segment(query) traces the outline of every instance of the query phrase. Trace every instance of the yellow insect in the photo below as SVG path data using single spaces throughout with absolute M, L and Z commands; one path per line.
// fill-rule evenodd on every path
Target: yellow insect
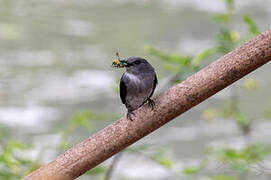
M 120 60 L 119 54 L 117 49 L 116 55 L 118 59 L 114 59 L 112 63 L 112 65 L 113 67 L 122 68 L 124 67 L 124 65 Z

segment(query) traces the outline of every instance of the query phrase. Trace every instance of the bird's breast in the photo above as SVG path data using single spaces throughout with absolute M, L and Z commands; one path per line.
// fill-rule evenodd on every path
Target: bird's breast
M 146 95 L 146 97 L 151 89 L 152 91 L 153 84 L 151 80 L 147 78 L 143 78 L 143 77 L 139 75 L 135 75 L 130 73 L 126 73 L 126 78 L 129 79 L 128 82 L 128 88 L 127 90 L 128 94 L 134 94 L 132 95 L 142 96 Z
M 134 83 L 135 83 L 139 84 L 140 82 L 140 78 L 138 76 L 131 73 L 125 73 L 125 75 L 129 80 L 130 81 Z
M 152 82 L 150 78 L 142 78 L 139 74 L 138 76 L 133 74 L 127 73 L 124 75 L 126 76 L 125 78 L 129 79 L 127 83 L 127 94 L 126 98 L 127 104 L 132 108 L 130 109 L 135 109 L 143 103 L 147 98 L 150 94 L 152 90 L 153 86 L 153 80 Z

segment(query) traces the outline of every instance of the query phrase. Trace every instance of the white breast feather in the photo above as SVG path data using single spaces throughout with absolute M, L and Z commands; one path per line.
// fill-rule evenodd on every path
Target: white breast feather
M 135 75 L 130 73 L 126 73 L 126 75 L 130 80 L 135 81 L 135 82 L 140 81 L 139 78 Z

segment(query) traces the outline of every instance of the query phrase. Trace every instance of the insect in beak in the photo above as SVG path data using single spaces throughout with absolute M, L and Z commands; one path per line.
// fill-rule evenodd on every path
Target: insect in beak
M 112 67 L 123 68 L 123 67 L 127 67 L 130 65 L 124 60 L 120 60 L 120 57 L 117 49 L 116 53 L 117 59 L 114 59 L 112 63 Z
M 112 63 L 112 67 L 122 68 L 126 66 L 123 64 L 124 63 L 117 59 L 114 59 Z

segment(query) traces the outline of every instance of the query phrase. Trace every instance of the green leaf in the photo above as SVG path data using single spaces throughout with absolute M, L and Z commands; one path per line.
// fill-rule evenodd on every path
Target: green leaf
M 92 176 L 96 175 L 103 174 L 107 171 L 107 168 L 100 166 L 96 166 L 96 167 L 88 171 L 87 171 L 86 175 Z
M 14 141 L 12 140 L 8 142 L 9 145 L 12 149 L 25 150 L 30 148 L 29 144 L 23 143 L 24 142 Z
M 213 17 L 213 20 L 220 23 L 229 23 L 231 19 L 231 16 L 228 14 L 219 14 L 221 15 L 217 15 Z
M 228 10 L 233 10 L 234 8 L 235 1 L 233 0 L 224 0 L 226 4 Z
M 167 168 L 171 168 L 173 164 L 171 160 L 167 159 L 159 159 L 158 161 L 160 165 L 161 165 Z
M 162 150 L 156 153 L 152 156 L 152 159 L 157 162 L 161 165 L 165 167 L 166 168 L 171 168 L 173 164 L 173 163 L 169 157 L 168 154 L 168 150 L 166 149 L 162 149 Z
M 195 166 L 197 167 L 192 167 L 186 168 L 182 171 L 184 174 L 189 175 L 195 174 L 200 172 L 203 168 L 202 166 Z
M 236 121 L 237 122 L 239 127 L 242 131 L 242 132 L 247 133 L 250 131 L 251 126 L 251 122 L 250 120 L 246 118 L 244 114 L 240 112 L 236 112 L 233 116 L 233 117 Z
M 221 149 L 216 152 L 216 155 L 218 159 L 224 162 L 231 162 L 235 168 L 242 169 L 246 168 L 250 163 L 255 162 L 261 160 L 265 157 L 271 153 L 271 151 L 270 146 L 263 143 L 254 143 L 256 144 L 249 145 L 239 150 L 237 150 L 230 148 L 225 148 Z
M 163 66 L 165 69 L 174 73 L 178 73 L 180 69 L 181 68 L 173 64 L 168 63 L 164 63 Z
M 238 32 L 231 31 L 226 29 L 222 29 L 218 35 L 217 36 L 217 40 L 218 44 L 217 51 L 221 53 L 225 54 L 231 51 L 235 48 L 237 44 L 239 39 L 237 34 L 236 33 Z
M 227 118 L 231 118 L 234 114 L 236 111 L 236 106 L 232 103 L 228 103 L 230 102 L 226 103 L 225 103 L 223 108 L 222 109 L 220 113 L 222 117 Z
M 215 176 L 209 177 L 209 180 L 237 180 L 234 176 L 228 175 L 219 175 Z
M 59 149 L 62 150 L 66 150 L 72 147 L 72 144 L 67 140 L 62 140 L 59 146 Z
M 148 45 L 144 47 L 144 51 L 147 53 L 160 58 L 166 62 L 175 63 L 186 66 L 190 64 L 191 58 L 191 57 L 179 55 L 181 54 L 176 52 L 171 53 L 161 50 Z
M 223 148 L 221 152 L 220 150 L 219 156 L 219 159 L 223 161 L 233 161 L 238 159 L 239 157 L 238 152 L 236 150 L 228 148 L 224 149 Z
M 271 104 L 265 108 L 264 113 L 264 117 L 267 118 L 271 119 Z
M 190 61 L 191 61 L 191 57 L 185 56 L 181 56 L 179 53 L 175 52 L 170 54 L 170 59 L 171 57 L 172 61 L 174 61 L 180 64 L 185 65 L 189 65 Z
M 243 17 L 243 21 L 245 22 L 249 29 L 249 32 L 254 36 L 256 36 L 260 34 L 260 33 L 256 24 L 252 18 L 248 15 L 244 15 Z
M 76 114 L 75 115 L 72 120 L 72 124 L 75 126 L 81 127 L 80 126 L 88 128 L 92 128 L 93 127 L 91 121 L 92 117 L 93 119 L 93 113 L 91 111 L 88 111 L 84 112 L 80 112 Z
M 125 151 L 132 153 L 135 153 L 146 150 L 150 147 L 144 144 L 141 145 L 136 145 L 130 146 L 125 149 Z
M 198 66 L 202 61 L 211 56 L 215 54 L 216 52 L 216 48 L 209 48 L 211 49 L 207 49 L 197 54 L 193 59 L 191 63 L 193 65 L 194 65 Z
M 72 126 L 79 127 L 85 127 L 91 129 L 93 126 L 91 122 L 93 120 L 105 120 L 112 119 L 120 117 L 118 116 L 113 114 L 109 114 L 97 113 L 90 111 L 82 111 L 75 114 L 72 120 Z
M 240 151 L 240 156 L 244 159 L 249 162 L 253 162 L 261 160 L 265 157 L 271 153 L 271 151 L 270 146 L 267 145 L 263 143 L 257 143 L 248 146 Z

